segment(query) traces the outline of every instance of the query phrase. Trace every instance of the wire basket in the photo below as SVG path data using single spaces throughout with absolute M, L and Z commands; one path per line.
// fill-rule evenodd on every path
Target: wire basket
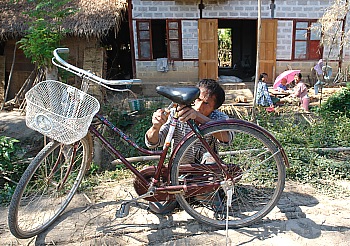
M 100 109 L 100 105 L 97 99 L 90 95 L 72 86 L 53 80 L 48 80 L 39 83 L 29 90 L 25 96 L 27 102 L 26 115 L 26 123 L 28 127 L 37 131 L 59 142 L 66 144 L 71 144 L 83 138 L 86 134 L 94 116 Z

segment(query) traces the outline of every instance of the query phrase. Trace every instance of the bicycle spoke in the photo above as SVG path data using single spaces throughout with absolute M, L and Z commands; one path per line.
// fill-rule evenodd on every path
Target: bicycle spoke
M 56 142 L 49 143 L 33 160 L 23 175 L 16 189 L 9 208 L 9 226 L 12 233 L 19 238 L 27 238 L 33 236 L 46 229 L 64 210 L 68 205 L 82 180 L 91 153 L 90 138 L 80 140 L 75 150 L 74 145 L 63 145 Z

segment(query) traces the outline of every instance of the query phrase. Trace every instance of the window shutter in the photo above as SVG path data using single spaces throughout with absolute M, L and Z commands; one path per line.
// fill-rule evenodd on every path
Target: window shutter
M 181 45 L 182 47 L 181 40 L 181 24 L 180 20 L 167 20 L 167 36 L 168 54 L 168 58 L 171 60 L 180 60 L 182 57 L 182 52 Z
M 137 26 L 138 48 L 138 55 L 140 60 L 148 60 L 152 58 L 151 53 L 152 55 L 151 36 L 151 25 L 150 21 L 144 20 L 136 22 Z

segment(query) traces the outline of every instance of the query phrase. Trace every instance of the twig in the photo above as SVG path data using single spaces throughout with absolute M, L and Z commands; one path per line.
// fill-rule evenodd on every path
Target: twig
M 3 176 L 2 174 L 2 178 L 17 185 L 18 183 L 14 181 L 6 176 Z
M 88 196 L 84 193 L 83 194 L 83 195 L 87 200 L 91 205 L 92 203 L 92 202 Z

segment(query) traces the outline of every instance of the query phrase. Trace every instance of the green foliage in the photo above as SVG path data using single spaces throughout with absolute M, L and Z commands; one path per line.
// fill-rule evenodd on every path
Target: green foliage
M 10 201 L 15 189 L 15 186 L 13 185 L 8 184 L 10 183 L 5 183 L 0 192 L 0 204 L 8 204 Z
M 262 112 L 257 116 L 258 123 L 273 134 L 283 146 L 288 156 L 290 166 L 287 170 L 287 179 L 294 180 L 304 183 L 309 183 L 321 191 L 330 194 L 335 194 L 342 189 L 333 184 L 337 180 L 350 180 L 350 157 L 349 153 L 322 151 L 318 148 L 327 148 L 350 147 L 350 119 L 344 114 L 337 117 L 326 117 L 320 118 L 314 125 L 309 125 L 302 117 L 297 114 L 282 115 L 266 114 Z
M 108 117 L 110 121 L 123 131 L 126 134 L 138 145 L 145 148 L 146 147 L 144 141 L 144 135 L 148 129 L 151 125 L 152 119 L 152 114 L 156 109 L 152 107 L 151 109 L 147 109 L 135 115 L 128 114 L 126 111 L 122 112 L 116 111 Z M 119 150 L 128 157 L 134 156 L 138 156 L 140 153 L 135 149 L 129 145 L 117 135 L 113 132 L 109 130 L 107 134 L 110 138 L 110 139 Z
M 310 149 L 299 150 L 299 149 L 285 148 L 289 156 L 290 166 L 287 170 L 287 177 L 292 180 L 295 180 L 302 183 L 307 183 L 313 186 L 323 193 L 331 195 L 340 195 L 339 191 L 344 192 L 341 187 L 337 187 L 336 182 L 338 180 L 350 180 L 350 165 L 348 157 L 344 158 L 343 153 L 324 153 L 320 151 L 310 151 Z M 349 191 L 345 191 L 347 194 Z
M 13 182 L 19 180 L 20 176 L 23 172 L 24 166 L 19 164 L 18 157 L 15 153 L 20 149 L 16 143 L 20 142 L 16 139 L 5 136 L 0 136 L 0 203 L 8 202 L 12 195 L 14 190 L 14 186 Z
M 68 30 L 64 30 L 61 26 L 62 20 L 68 16 L 74 14 L 75 10 L 66 6 L 71 0 L 27 0 L 31 3 L 34 3 L 35 8 L 25 13 L 29 18 L 29 28 L 25 37 L 19 41 L 20 47 L 24 52 L 27 57 L 31 58 L 32 62 L 38 66 L 51 66 L 52 51 L 58 46 L 60 41 Z
M 232 52 L 232 46 L 231 33 L 231 29 L 219 29 L 218 32 L 218 43 L 219 49 L 218 58 L 220 62 L 220 66 L 231 66 Z
M 16 151 L 18 150 L 18 146 L 14 144 L 20 142 L 16 139 L 4 136 L 0 136 L 0 171 L 1 175 L 10 175 L 15 174 L 19 171 L 17 165 L 13 164 L 13 162 L 17 160 Z
M 335 93 L 330 97 L 329 96 L 328 100 L 321 105 L 320 112 L 325 118 L 330 117 L 337 117 L 342 115 L 346 115 L 350 108 L 350 85 L 348 84 L 347 83 L 347 87 L 342 88 L 339 92 Z

